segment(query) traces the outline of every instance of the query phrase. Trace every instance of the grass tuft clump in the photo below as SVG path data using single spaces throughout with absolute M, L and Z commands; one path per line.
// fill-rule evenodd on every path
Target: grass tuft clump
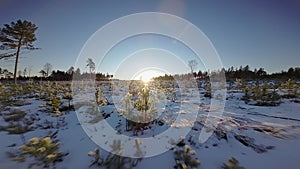
M 60 145 L 58 142 L 54 142 L 50 137 L 40 138 L 34 137 L 29 140 L 28 143 L 23 145 L 19 147 L 18 151 L 15 153 L 8 152 L 7 155 L 15 161 L 21 162 L 25 162 L 28 158 L 33 158 L 33 162 L 29 165 L 29 169 L 30 168 L 34 166 L 38 166 L 36 167 L 42 166 L 45 168 L 54 168 L 56 162 L 59 162 L 63 160 L 64 153 L 60 152 L 59 149 Z

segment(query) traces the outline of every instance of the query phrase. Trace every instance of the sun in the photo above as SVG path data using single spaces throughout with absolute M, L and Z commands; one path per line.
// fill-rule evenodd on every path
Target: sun
M 146 83 L 150 81 L 153 77 L 152 75 L 147 73 L 148 74 L 145 74 L 141 75 L 141 80 Z
M 146 83 L 148 83 L 154 76 L 155 78 L 155 72 L 153 71 L 148 71 L 150 70 L 143 72 L 140 74 L 140 80 L 141 80 Z
M 136 75 L 135 80 L 140 80 L 144 82 L 144 83 L 148 83 L 150 81 L 155 77 L 162 76 L 163 74 L 164 73 L 154 70 L 146 70 L 142 72 L 137 74 L 137 77 Z

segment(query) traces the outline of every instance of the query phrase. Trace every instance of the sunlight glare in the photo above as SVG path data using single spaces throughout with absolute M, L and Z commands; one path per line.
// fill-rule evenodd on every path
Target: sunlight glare
M 135 80 L 140 80 L 144 82 L 145 83 L 147 83 L 152 80 L 152 78 L 160 76 L 164 75 L 163 74 L 163 73 L 156 70 L 148 70 L 144 71 L 139 74 L 135 77 Z

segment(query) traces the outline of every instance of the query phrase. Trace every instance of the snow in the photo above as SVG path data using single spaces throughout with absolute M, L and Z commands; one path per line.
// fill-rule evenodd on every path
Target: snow
M 274 107 L 255 106 L 246 104 L 241 100 L 242 93 L 238 91 L 230 91 L 226 94 L 228 99 L 226 102 L 224 112 L 221 117 L 216 116 L 218 123 L 211 126 L 214 129 L 220 128 L 226 132 L 227 136 L 227 140 L 218 138 L 216 132 L 204 143 L 199 143 L 199 136 L 209 111 L 214 108 L 210 106 L 211 100 L 200 94 L 200 104 L 197 105 L 198 111 L 198 116 L 193 128 L 186 137 L 185 143 L 190 145 L 196 152 L 195 157 L 199 158 L 201 162 L 199 168 L 208 169 L 221 168 L 222 164 L 232 157 L 234 157 L 241 163 L 239 164 L 247 169 L 280 169 L 285 168 L 294 169 L 298 169 L 300 165 L 300 104 L 291 102 L 292 99 L 281 99 L 282 103 L 278 106 Z M 86 133 L 82 126 L 87 122 L 78 120 L 79 113 L 72 110 L 63 112 L 60 120 L 60 125 L 56 129 L 57 118 L 50 115 L 49 106 L 45 106 L 45 101 L 33 98 L 23 98 L 32 104 L 17 107 L 28 112 L 27 116 L 34 114 L 39 120 L 34 121 L 35 130 L 28 132 L 24 134 L 26 140 L 35 137 L 44 137 L 58 130 L 57 139 L 61 146 L 60 151 L 68 153 L 62 162 L 56 163 L 56 168 L 61 169 L 77 169 L 88 168 L 94 159 L 88 156 L 88 152 L 93 150 L 99 147 Z M 170 98 L 166 103 L 166 107 L 158 117 L 165 122 L 162 126 L 156 126 L 151 129 L 145 130 L 142 136 L 140 132 L 136 137 L 145 138 L 160 134 L 172 126 L 176 128 L 189 127 L 193 126 L 187 118 L 174 123 L 174 119 L 179 115 L 183 115 L 188 118 L 189 113 L 186 109 L 180 110 L 181 102 L 173 102 Z M 23 144 L 19 135 L 11 135 L 4 131 L 0 131 L 0 168 L 27 168 L 27 163 L 22 163 L 14 162 L 6 156 L 6 152 L 13 151 Z M 174 155 L 171 149 L 159 155 L 147 158 L 143 158 L 138 164 L 136 168 L 150 169 L 155 168 L 172 168 L 175 164 Z M 118 123 L 124 123 L 119 129 L 124 135 L 133 136 L 132 131 L 124 131 L 125 117 L 118 117 L 117 110 L 114 105 L 107 105 L 98 108 L 99 110 L 111 115 L 106 120 L 113 128 L 117 128 Z M 249 137 L 253 139 L 253 145 L 264 147 L 266 152 L 259 153 L 249 146 L 249 148 L 235 138 L 236 135 Z M 111 91 L 108 86 L 102 85 L 101 88 L 110 102 L 113 102 Z M 85 99 L 93 100 L 93 93 L 87 93 L 87 95 L 79 97 L 72 102 L 76 103 Z M 38 126 L 44 125 L 46 120 L 54 123 L 54 128 L 44 129 Z M 80 119 L 92 119 L 93 115 L 86 116 L 85 111 L 89 106 L 83 106 L 76 111 L 82 111 L 85 118 Z M 109 153 L 101 148 L 101 157 L 106 157 Z M 8 125 L 0 116 L 0 126 Z M 101 128 L 97 128 L 97 133 L 103 134 L 106 131 L 101 131 Z M 190 99 L 189 102 L 195 104 L 197 101 Z M 161 145 L 152 145 L 153 150 Z M 17 145 L 13 147 L 7 147 L 13 144 Z M 89 168 L 100 168 L 97 166 L 93 166 Z M 13 106 L 9 106 L 5 109 L 13 108 Z M 173 133 L 180 130 L 174 129 Z M 182 96 L 182 102 L 186 101 Z M 67 99 L 62 101 L 68 103 Z

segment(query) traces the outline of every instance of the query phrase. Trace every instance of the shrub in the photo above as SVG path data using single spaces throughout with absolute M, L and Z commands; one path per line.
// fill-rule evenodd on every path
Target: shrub
M 285 94 L 281 96 L 284 98 L 298 98 L 299 96 L 298 90 L 300 89 L 300 86 L 294 81 L 290 79 L 288 80 L 279 87 L 279 89 L 285 93 Z
M 59 151 L 59 143 L 55 142 L 52 141 L 50 137 L 40 138 L 34 137 L 29 140 L 28 143 L 19 147 L 19 151 L 15 154 L 11 153 L 7 153 L 13 160 L 21 162 L 25 162 L 27 158 L 33 158 L 34 162 L 29 165 L 29 169 L 30 168 L 34 166 L 42 166 L 45 168 L 54 168 L 55 163 L 61 161 L 64 155 L 63 153 Z
M 54 114 L 56 115 L 54 116 L 60 116 L 59 106 L 61 103 L 61 102 L 60 98 L 56 97 L 53 97 L 51 100 L 52 109 Z
M 197 158 L 193 158 L 192 156 L 196 154 L 195 150 L 191 149 L 191 147 L 187 145 L 186 144 L 183 148 L 175 149 L 173 151 L 175 155 L 176 166 L 175 164 L 174 168 L 177 169 L 196 169 L 200 164 L 200 160 Z
M 254 105 L 261 106 L 276 106 L 280 104 L 280 99 L 281 99 L 280 95 L 276 93 L 275 89 L 274 88 L 271 92 L 268 85 L 266 84 L 264 84 L 260 86 L 251 87 L 253 86 L 245 86 L 244 89 L 244 95 L 242 98 L 245 102 L 247 104 L 251 101 L 255 101 Z
M 241 167 L 239 164 L 238 160 L 237 160 L 233 157 L 230 159 L 229 159 L 227 163 L 223 163 L 223 164 L 222 168 L 225 169 L 244 169 L 244 167 Z

